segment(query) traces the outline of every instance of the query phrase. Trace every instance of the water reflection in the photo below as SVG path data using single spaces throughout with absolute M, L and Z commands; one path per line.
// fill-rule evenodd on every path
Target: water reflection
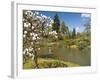
M 90 56 L 91 56 L 90 52 L 91 53 L 89 48 L 82 50 L 80 50 L 76 48 L 67 48 L 64 46 L 51 46 L 53 47 L 50 46 L 48 47 L 42 47 L 40 53 L 39 51 L 39 56 L 43 57 L 44 58 L 53 58 L 65 61 L 68 61 L 76 63 L 81 65 L 82 66 L 90 66 L 91 60 Z

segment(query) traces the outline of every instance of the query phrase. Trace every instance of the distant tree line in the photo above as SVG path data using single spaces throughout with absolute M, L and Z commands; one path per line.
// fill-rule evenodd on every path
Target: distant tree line
M 70 31 L 68 27 L 63 20 L 60 24 L 60 22 L 58 14 L 55 14 L 53 21 L 54 21 L 52 25 L 52 30 L 56 31 L 57 33 L 61 33 L 66 35 L 70 37 L 68 38 L 75 38 L 76 34 L 76 29 L 74 27 L 72 31 Z

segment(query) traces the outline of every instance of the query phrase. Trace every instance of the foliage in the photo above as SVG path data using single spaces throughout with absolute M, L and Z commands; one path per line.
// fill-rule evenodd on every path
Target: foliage
M 76 31 L 74 27 L 72 33 L 72 38 L 75 38 L 76 36 Z
M 32 55 L 34 56 L 30 57 L 34 60 L 32 61 L 35 61 L 36 67 L 38 67 L 37 64 L 38 64 L 37 61 L 37 56 L 38 52 L 37 51 L 40 47 L 39 43 L 43 36 L 46 36 L 46 34 L 44 30 L 46 28 L 49 26 L 51 26 L 52 22 L 51 19 L 43 15 L 39 15 L 39 13 L 35 11 L 27 10 L 23 10 L 23 52 L 24 56 L 29 55 L 27 56 Z M 30 51 L 29 49 L 31 46 L 32 50 Z M 25 50 L 25 55 L 24 53 Z
M 59 40 L 63 40 L 63 34 L 59 33 L 58 34 L 57 33 L 58 37 Z
M 64 34 L 68 33 L 67 32 L 67 27 L 64 22 L 64 20 L 61 24 L 61 32 Z
M 90 31 L 91 23 L 91 19 L 89 18 L 87 18 L 83 21 L 85 21 L 83 25 L 84 25 L 85 29 L 85 32 L 89 33 Z
M 38 58 L 39 60 L 38 59 L 39 68 L 51 68 L 64 67 L 77 67 L 81 65 L 79 65 L 74 63 L 62 61 L 61 60 L 57 60 L 48 58 L 44 59 L 45 58 Z M 24 69 L 31 69 L 35 68 L 34 62 L 33 65 L 29 59 L 28 62 L 24 64 L 23 68 L 24 66 Z
M 64 21 L 63 20 L 60 26 L 60 22 L 59 17 L 56 13 L 53 20 L 51 18 L 41 14 L 39 14 L 39 12 L 28 10 L 23 10 L 23 61 L 24 67 L 25 69 L 30 68 L 39 68 L 37 67 L 43 68 L 47 68 L 62 67 L 77 66 L 79 66 L 75 64 L 70 62 L 66 62 L 58 60 L 52 59 L 54 58 L 47 59 L 46 57 L 42 58 L 39 53 L 44 53 L 48 54 L 50 52 L 41 49 L 43 49 L 51 48 L 51 47 L 53 48 L 48 50 L 52 52 L 58 51 L 56 50 L 62 48 L 62 50 L 65 49 L 74 48 L 80 50 L 80 51 L 85 49 L 90 48 L 91 36 L 90 27 L 90 23 L 89 21 L 84 23 L 85 29 L 85 31 L 81 32 L 76 32 L 76 30 L 74 27 L 73 30 L 70 30 L 68 26 L 66 25 Z M 56 48 L 57 47 L 59 48 Z
M 52 25 L 52 29 L 58 33 L 60 29 L 60 21 L 58 16 L 57 13 L 54 17 L 53 24 Z

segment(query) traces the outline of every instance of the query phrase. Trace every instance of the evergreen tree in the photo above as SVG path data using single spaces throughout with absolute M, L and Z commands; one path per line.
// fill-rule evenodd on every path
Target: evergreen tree
M 58 16 L 57 13 L 54 17 L 54 20 L 52 21 L 54 21 L 52 25 L 53 26 L 52 29 L 58 33 L 60 28 L 60 21 Z
M 72 38 L 71 37 L 72 32 L 70 31 L 68 25 L 67 28 L 66 26 L 67 30 L 66 34 L 68 38 Z
M 67 28 L 64 22 L 64 20 L 61 24 L 61 31 L 63 34 L 67 33 Z
M 74 27 L 72 33 L 72 38 L 75 38 L 76 36 L 76 29 Z

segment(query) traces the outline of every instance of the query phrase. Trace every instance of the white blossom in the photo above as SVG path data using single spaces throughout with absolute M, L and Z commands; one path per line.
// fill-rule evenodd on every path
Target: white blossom
M 40 39 L 38 36 L 37 39 Z
M 28 48 L 23 49 L 27 52 L 28 52 Z
M 26 10 L 25 14 L 27 15 L 28 13 Z
M 33 29 L 36 27 L 32 26 L 32 30 Z
M 32 40 L 36 40 L 36 37 L 33 37 Z
M 23 37 L 25 38 L 26 36 L 24 33 Z
M 39 18 L 41 22 L 42 18 L 41 16 L 37 16 L 38 20 Z
M 52 24 L 49 24 L 50 27 L 52 27 Z
M 28 49 L 26 47 L 23 52 L 24 55 L 27 51 L 28 54 Z
M 37 37 L 38 35 L 37 34 L 33 35 Z
M 47 16 L 43 15 L 42 16 L 43 18 L 47 18 Z
M 32 34 L 34 33 L 30 33 L 30 36 L 34 35 Z
M 29 22 L 28 24 L 29 28 L 31 25 Z
M 24 25 L 24 27 L 30 27 L 31 25 L 29 22 L 25 22 Z
M 27 16 L 32 17 L 33 16 L 33 12 L 30 10 L 29 9 L 26 13 L 26 15 L 29 15 Z
M 24 27 L 28 27 L 28 24 L 26 23 L 24 23 Z
M 33 48 L 31 47 L 29 47 L 29 52 L 33 51 Z
M 57 32 L 56 31 L 52 31 L 48 33 L 51 35 L 57 35 Z
M 27 54 L 30 56 L 28 57 L 32 57 L 32 53 Z
M 32 33 L 33 36 L 35 33 Z
M 37 37 L 39 35 L 35 33 L 34 32 L 34 37 Z
M 27 31 L 24 31 L 24 34 L 27 34 Z
M 41 27 L 43 22 L 47 22 L 44 24 L 45 28 L 49 26 L 52 28 L 52 24 L 53 22 L 52 18 L 46 16 L 46 15 L 41 14 L 40 15 L 38 11 L 34 11 L 34 12 L 30 10 L 28 10 L 25 12 L 26 18 L 23 18 L 23 21 L 24 25 L 23 25 L 25 29 L 24 28 L 24 32 L 23 36 L 24 38 L 28 36 L 26 34 L 29 32 L 29 33 L 30 37 L 28 38 L 31 38 L 33 41 L 33 42 L 30 42 L 32 46 L 34 44 L 35 46 L 34 41 L 34 39 L 35 40 L 44 39 L 42 37 L 38 37 L 41 35 L 42 31 L 40 30 L 40 32 L 38 30 L 40 29 L 37 28 L 40 28 Z M 33 54 L 30 52 L 33 51 L 33 53 L 34 53 L 34 49 L 31 47 L 27 48 L 25 48 L 23 52 L 23 54 L 27 53 L 30 57 L 31 55 L 33 60 L 34 60 L 34 54 Z M 56 31 L 53 31 L 49 32 L 49 34 L 55 36 L 53 37 L 58 38 L 57 33 Z M 27 19 L 31 19 L 36 21 L 37 22 L 32 22 L 32 26 L 31 27 L 31 23 L 29 23 Z M 30 31 L 31 32 L 28 31 L 26 30 L 30 29 L 32 30 Z M 44 31 L 42 32 L 44 33 L 46 32 Z M 32 33 L 31 31 L 35 31 L 33 32 Z M 35 42 L 38 43 L 38 41 Z M 40 50 L 40 48 L 37 49 Z M 40 33 L 36 33 L 38 32 Z

